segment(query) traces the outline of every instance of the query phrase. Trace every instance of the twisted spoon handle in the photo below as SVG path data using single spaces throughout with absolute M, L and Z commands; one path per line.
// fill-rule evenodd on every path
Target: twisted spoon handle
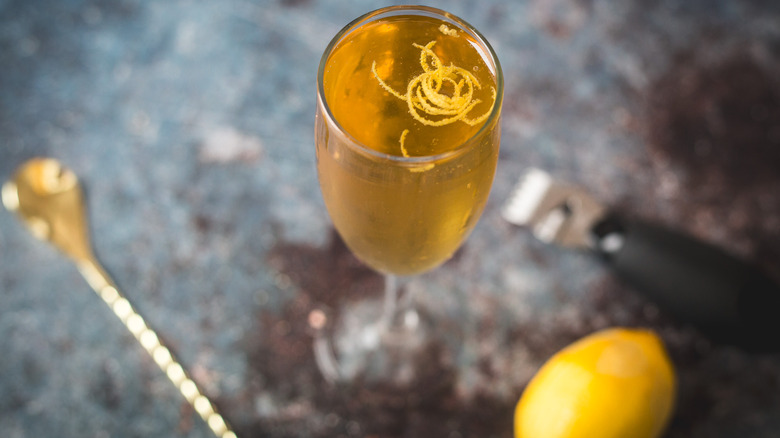
M 82 275 L 96 293 L 103 300 L 134 336 L 204 421 L 218 438 L 237 438 L 235 434 L 207 397 L 200 390 L 197 385 L 187 374 L 183 367 L 173 356 L 168 348 L 163 345 L 154 330 L 148 327 L 142 316 L 136 312 L 130 303 L 114 285 L 109 276 L 95 259 L 91 258 L 77 262 L 77 266 Z

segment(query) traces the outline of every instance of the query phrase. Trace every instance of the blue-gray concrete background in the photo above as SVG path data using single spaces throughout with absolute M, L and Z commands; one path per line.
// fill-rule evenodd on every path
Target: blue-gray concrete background
M 489 205 L 474 233 L 453 261 L 410 282 L 434 318 L 451 336 L 437 381 L 423 392 L 408 395 L 389 388 L 341 388 L 327 384 L 313 366 L 305 315 L 319 305 L 335 309 L 378 288 L 378 278 L 354 261 L 335 238 L 320 195 L 314 165 L 313 127 L 316 65 L 328 41 L 348 20 L 387 4 L 374 1 L 284 0 L 280 1 L 0 0 L 0 177 L 4 182 L 26 158 L 43 155 L 59 158 L 80 176 L 86 192 L 96 253 L 129 299 L 156 329 L 243 436 L 282 437 L 512 437 L 512 408 L 529 378 L 553 352 L 596 329 L 619 325 L 654 327 L 665 341 L 679 373 L 680 395 L 667 437 L 780 437 L 780 356 L 749 354 L 710 342 L 619 283 L 592 256 L 538 243 L 528 233 L 502 222 L 498 210 L 523 168 L 534 165 L 589 188 L 598 197 L 627 213 L 683 229 L 760 263 L 776 277 L 780 273 L 780 3 L 774 1 L 597 0 L 473 1 L 428 2 L 461 16 L 483 32 L 499 55 L 506 78 L 501 158 Z M 0 434 L 4 437 L 209 437 L 210 432 L 63 255 L 31 237 L 12 214 L 0 210 Z

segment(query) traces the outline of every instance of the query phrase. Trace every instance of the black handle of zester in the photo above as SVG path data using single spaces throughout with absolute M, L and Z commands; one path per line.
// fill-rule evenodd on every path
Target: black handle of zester
M 601 221 L 594 229 L 598 250 L 621 278 L 681 321 L 695 325 L 715 340 L 737 345 L 751 351 L 780 351 L 780 286 L 759 268 L 717 247 L 684 234 L 651 224 L 624 219 L 613 215 Z

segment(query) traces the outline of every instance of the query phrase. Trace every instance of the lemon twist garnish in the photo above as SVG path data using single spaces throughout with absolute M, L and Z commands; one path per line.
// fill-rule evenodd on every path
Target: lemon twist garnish
M 405 129 L 402 133 L 400 139 L 399 138 L 400 149 L 402 153 L 403 156 L 408 158 L 409 156 L 408 152 L 405 147 L 405 139 L 409 132 L 409 129 Z
M 405 129 L 402 133 L 399 140 L 400 148 L 402 154 L 404 158 L 409 158 L 410 156 L 408 152 L 405 147 L 405 141 L 406 137 L 409 133 L 409 129 Z M 428 163 L 423 165 L 409 168 L 409 171 L 414 173 L 427 171 L 435 167 L 435 163 Z
M 449 28 L 446 24 L 441 24 L 438 29 L 441 32 L 446 35 L 457 37 L 458 35 L 457 31 L 454 29 Z
M 436 41 L 432 41 L 424 46 L 416 44 L 412 45 L 421 50 L 420 61 L 423 73 L 412 79 L 408 84 L 405 95 L 398 92 L 384 82 L 379 76 L 376 70 L 376 60 L 372 65 L 372 72 L 382 88 L 397 98 L 406 101 L 408 105 L 409 112 L 416 121 L 428 126 L 442 126 L 461 121 L 469 125 L 474 126 L 484 121 L 489 115 L 495 105 L 496 89 L 491 86 L 493 101 L 490 109 L 480 116 L 473 118 L 466 117 L 482 100 L 474 98 L 474 91 L 481 89 L 481 85 L 476 77 L 466 69 L 452 65 L 445 66 L 432 49 Z M 452 90 L 451 94 L 445 94 L 441 91 L 447 84 Z M 424 116 L 445 116 L 440 119 L 432 119 Z

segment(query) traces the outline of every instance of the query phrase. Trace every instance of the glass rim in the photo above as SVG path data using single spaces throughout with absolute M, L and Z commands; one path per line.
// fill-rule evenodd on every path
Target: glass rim
M 461 18 L 441 9 L 427 6 L 415 5 L 398 5 L 380 8 L 359 16 L 343 27 L 331 40 L 324 51 L 319 64 L 317 76 L 317 104 L 321 106 L 325 117 L 337 128 L 339 133 L 347 138 L 349 147 L 376 158 L 402 163 L 415 164 L 439 161 L 460 155 L 473 148 L 474 139 L 482 135 L 489 125 L 491 126 L 500 113 L 503 99 L 503 75 L 499 60 L 494 50 L 485 37 L 473 26 Z M 326 64 L 335 47 L 352 31 L 367 22 L 379 16 L 385 15 L 390 16 L 403 15 L 403 13 L 414 13 L 444 19 L 471 33 L 479 45 L 485 48 L 495 69 L 496 91 L 496 97 L 492 110 L 478 131 L 465 140 L 454 149 L 434 155 L 429 155 L 408 157 L 380 152 L 369 147 L 352 136 L 338 121 L 334 116 L 325 98 L 323 78 Z

